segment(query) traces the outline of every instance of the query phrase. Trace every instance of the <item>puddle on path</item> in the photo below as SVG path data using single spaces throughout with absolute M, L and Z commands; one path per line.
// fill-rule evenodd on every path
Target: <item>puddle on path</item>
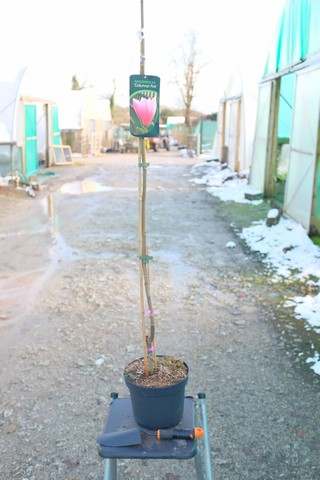
M 60 187 L 59 192 L 64 194 L 77 195 L 89 193 L 96 193 L 109 192 L 114 190 L 114 187 L 106 186 L 90 178 L 88 178 L 83 180 L 70 182 L 64 184 Z
M 51 270 L 56 267 L 57 261 L 63 258 L 67 258 L 71 256 L 75 251 L 68 245 L 63 237 L 60 233 L 58 228 L 59 222 L 55 207 L 55 199 L 53 194 L 49 194 L 48 196 L 41 201 L 41 205 L 45 213 L 49 218 L 51 227 L 50 230 L 52 242 L 50 246 Z
M 108 186 L 96 181 L 92 178 L 88 178 L 80 181 L 76 181 L 68 182 L 62 185 L 57 192 L 62 194 L 69 195 L 80 195 L 92 193 L 98 193 L 111 192 L 117 190 L 128 192 L 137 192 L 137 187 L 126 187 L 118 185 Z M 154 188 L 150 188 L 149 190 L 154 190 Z
M 32 222 L 28 222 L 28 227 L 19 230 L 9 229 L 0 235 L 0 239 L 5 240 L 7 251 L 11 248 L 10 239 L 21 237 L 20 243 L 26 248 L 25 261 L 20 261 L 16 269 L 11 262 L 7 261 L 7 268 L 2 271 L 0 277 L 0 328 L 13 327 L 32 307 L 34 301 L 49 278 L 59 266 L 60 262 L 76 260 L 85 258 L 110 259 L 121 257 L 128 257 L 127 253 L 120 254 L 116 252 L 104 251 L 94 252 L 72 247 L 66 240 L 59 230 L 59 216 L 56 210 L 54 193 L 47 196 L 39 201 L 43 212 L 49 220 L 44 224 L 42 216 L 32 216 Z M 90 182 L 72 182 L 63 186 L 62 191 L 66 193 L 76 192 L 82 194 L 91 191 L 110 191 L 112 187 L 105 187 L 97 182 Z M 33 261 L 34 257 L 36 261 L 36 266 Z
M 59 216 L 56 211 L 55 202 L 55 194 L 50 194 L 40 202 L 44 211 L 49 218 L 51 226 L 51 236 L 52 242 L 50 246 L 51 267 L 50 265 L 51 272 L 54 269 L 59 261 L 69 259 L 98 258 L 96 259 L 123 257 L 123 256 L 127 257 L 128 255 L 126 252 L 121 254 L 104 250 L 100 252 L 96 252 L 88 251 L 70 246 L 59 230 Z

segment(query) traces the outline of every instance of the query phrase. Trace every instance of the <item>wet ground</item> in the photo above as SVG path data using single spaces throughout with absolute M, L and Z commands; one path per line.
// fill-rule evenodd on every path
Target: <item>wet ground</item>
M 0 235 L 1 257 L 0 286 L 0 379 L 1 383 L 0 418 L 0 478 L 4 480 L 86 480 L 103 478 L 103 468 L 95 440 L 104 423 L 111 390 L 127 396 L 122 374 L 125 365 L 142 354 L 139 311 L 137 156 L 133 154 L 108 154 L 97 159 L 80 159 L 72 166 L 62 166 L 54 170 L 61 176 L 47 182 L 34 198 L 17 191 L 0 193 Z M 237 230 L 266 215 L 269 206 L 228 205 L 207 194 L 205 189 L 190 182 L 190 169 L 197 160 L 183 158 L 176 152 L 149 153 L 147 209 L 147 230 L 151 261 L 151 291 L 157 312 L 157 353 L 179 356 L 189 365 L 190 373 L 186 394 L 196 396 L 201 390 L 206 392 L 215 480 L 317 480 L 320 476 L 319 418 L 320 408 L 319 378 L 303 361 L 318 338 L 281 306 L 286 298 L 301 293 L 302 286 L 294 282 L 275 284 L 257 255 L 251 253 L 236 234 Z M 192 461 L 177 462 L 120 461 L 119 479 L 187 480 L 195 478 Z M 226 242 L 233 240 L 237 248 L 226 248 Z

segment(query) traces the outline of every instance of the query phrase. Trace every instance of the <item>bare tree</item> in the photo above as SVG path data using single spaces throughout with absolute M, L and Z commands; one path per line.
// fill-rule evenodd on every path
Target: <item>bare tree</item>
M 74 90 L 81 90 L 85 88 L 86 88 L 86 82 L 85 82 L 80 85 L 80 84 L 76 75 L 73 75 L 72 78 L 72 84 L 71 89 Z
M 185 112 L 185 122 L 190 133 L 191 131 L 191 112 L 192 104 L 195 94 L 196 82 L 200 72 L 205 65 L 200 63 L 202 51 L 198 47 L 198 35 L 193 31 L 188 34 L 185 42 L 179 46 L 181 54 L 179 58 L 173 60 L 176 70 L 176 76 L 174 83 L 177 85 L 181 95 Z
M 112 121 L 114 121 L 115 115 L 115 102 L 116 86 L 116 82 L 114 78 L 113 81 L 113 88 L 112 93 L 107 96 L 110 102 L 110 108 Z
M 117 80 L 113 79 L 112 84 L 113 84 L 112 89 L 112 91 L 108 93 L 104 93 L 100 95 L 100 98 L 107 100 L 109 100 L 110 110 L 112 123 L 113 122 L 115 121 L 116 113 L 115 109 L 116 109 L 115 101 L 116 95 L 116 81 Z

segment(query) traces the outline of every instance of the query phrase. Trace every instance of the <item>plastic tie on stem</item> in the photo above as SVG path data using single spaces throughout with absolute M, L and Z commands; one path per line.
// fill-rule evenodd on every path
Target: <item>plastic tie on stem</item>
M 156 315 L 157 313 L 158 315 L 158 311 L 154 310 L 146 310 L 146 314 L 151 317 Z
M 137 32 L 138 39 L 141 40 L 144 38 L 144 31 L 145 30 L 141 29 Z
M 148 350 L 146 351 L 150 352 L 154 352 L 156 350 L 155 346 L 152 346 L 146 349 Z
M 139 256 L 140 260 L 145 264 L 149 263 L 149 261 L 153 259 L 153 257 L 148 255 L 141 255 L 143 256 Z
M 150 165 L 150 163 L 144 162 L 139 162 L 138 165 L 139 167 L 146 168 Z

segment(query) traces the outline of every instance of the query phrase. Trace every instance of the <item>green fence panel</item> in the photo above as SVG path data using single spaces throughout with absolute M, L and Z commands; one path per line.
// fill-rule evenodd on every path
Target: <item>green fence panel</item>
M 35 105 L 25 105 L 25 162 L 26 174 L 28 175 L 36 173 L 38 170 L 38 163 L 37 140 L 37 114 Z
M 60 145 L 62 144 L 61 135 L 59 127 L 58 107 L 56 106 L 52 106 L 51 110 L 52 122 L 52 128 L 53 144 L 56 145 Z

